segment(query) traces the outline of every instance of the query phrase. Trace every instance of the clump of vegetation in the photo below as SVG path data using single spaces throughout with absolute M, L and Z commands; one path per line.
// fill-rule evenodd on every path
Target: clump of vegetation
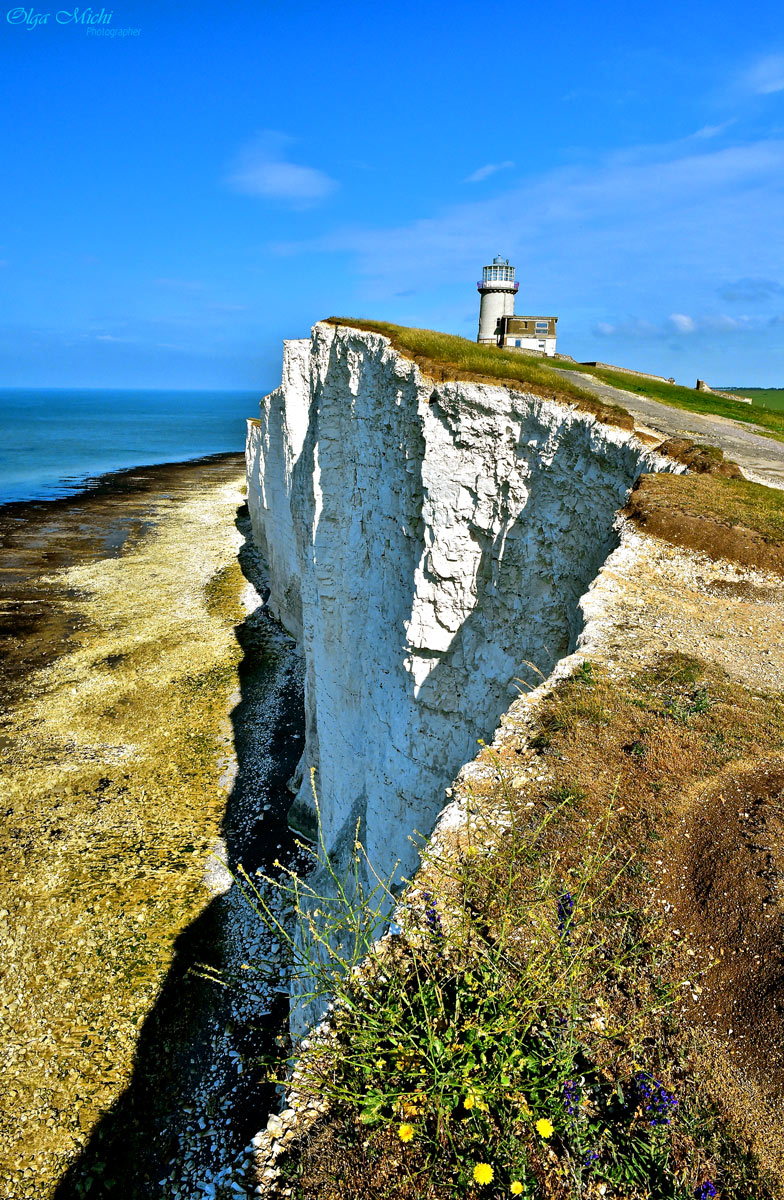
M 658 452 L 685 464 L 691 472 L 698 474 L 716 474 L 731 478 L 744 478 L 736 463 L 726 459 L 722 450 L 717 446 L 696 443 L 686 437 L 670 437 L 657 447 Z
M 725 557 L 746 565 L 776 571 L 784 570 L 784 513 L 780 490 L 739 478 L 725 478 L 715 474 L 652 474 L 642 476 L 631 493 L 625 511 L 649 532 L 678 544 L 707 553 L 713 557 Z
M 379 929 L 378 900 L 392 900 L 388 881 L 376 880 L 371 894 L 362 897 L 356 865 L 326 905 L 296 876 L 284 877 L 284 892 L 309 929 L 311 946 L 292 935 L 260 889 L 251 898 L 289 941 L 295 968 L 309 976 L 314 993 L 333 995 L 332 1041 L 313 1043 L 298 1088 L 329 1099 L 330 1111 L 279 1164 L 292 1196 L 325 1200 L 340 1196 L 427 1198 L 524 1196 L 546 1200 L 601 1196 L 764 1199 L 780 1195 L 782 1146 L 765 1104 L 765 1088 L 773 1076 L 775 1028 L 770 1047 L 733 1066 L 741 1082 L 734 1093 L 712 1069 L 712 1051 L 727 1060 L 721 1015 L 711 1001 L 721 970 L 741 970 L 734 930 L 700 925 L 699 856 L 683 857 L 691 831 L 691 794 L 702 795 L 735 764 L 784 747 L 784 710 L 780 700 L 755 697 L 698 661 L 677 654 L 622 682 L 587 662 L 539 708 L 537 744 L 482 751 L 487 772 L 468 797 L 470 810 L 457 845 L 441 857 L 430 855 L 396 910 L 392 935 L 372 945 L 360 970 L 361 934 L 370 942 Z M 750 898 L 740 926 L 767 928 L 749 887 L 737 887 Z M 741 848 L 731 866 L 742 883 L 758 866 Z M 335 938 L 337 916 L 343 904 L 352 937 Z M 519 775 L 523 752 L 537 768 Z M 688 919 L 673 914 L 683 901 L 688 905 Z M 357 918 L 357 900 L 371 901 Z M 324 868 L 324 845 L 314 855 Z

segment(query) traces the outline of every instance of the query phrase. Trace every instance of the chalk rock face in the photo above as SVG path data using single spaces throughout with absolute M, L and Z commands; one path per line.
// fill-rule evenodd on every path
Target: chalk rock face
M 684 469 L 646 449 L 632 434 L 601 424 L 588 413 L 511 388 L 463 382 L 435 384 L 377 334 L 319 323 L 308 341 L 286 342 L 282 385 L 262 401 L 260 420 L 248 423 L 248 496 L 254 534 L 271 567 L 271 608 L 302 647 L 306 664 L 306 762 L 299 808 L 308 802 L 310 765 L 315 767 L 325 840 L 336 852 L 352 845 L 357 819 L 371 861 L 380 873 L 391 871 L 397 859 L 407 873 L 417 860 L 411 834 L 429 835 L 449 784 L 524 686 L 537 684 L 574 645 L 580 629 L 579 600 L 618 541 L 612 522 L 641 471 Z

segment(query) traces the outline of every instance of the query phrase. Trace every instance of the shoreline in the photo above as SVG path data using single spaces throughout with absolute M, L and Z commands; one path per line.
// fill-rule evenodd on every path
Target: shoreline
M 254 1064 L 257 1034 L 269 1038 L 276 997 L 226 990 L 200 977 L 199 963 L 232 973 L 256 935 L 232 889 L 217 895 L 208 877 L 215 850 L 224 845 L 229 862 L 267 865 L 290 845 L 284 819 L 290 798 L 285 787 L 301 751 L 300 685 L 296 655 L 263 606 L 264 568 L 248 543 L 242 454 L 231 454 L 106 474 L 80 495 L 0 507 L 0 640 L 5 651 L 0 672 L 4 780 L 1 932 L 5 945 L 0 1011 L 5 1056 L 0 1087 L 0 1190 L 12 1200 L 80 1197 L 90 1181 L 114 1179 L 119 1194 L 142 1198 L 179 1161 L 165 1194 L 194 1194 L 197 1181 L 229 1167 L 254 1131 L 266 1086 Z M 207 1140 L 197 1123 L 220 1100 L 220 1133 Z M 236 1062 L 249 1064 L 238 1079 Z
M 134 485 L 143 485 L 147 480 L 142 477 L 151 472 L 166 471 L 171 469 L 193 467 L 235 459 L 244 461 L 244 450 L 234 451 L 224 451 L 183 459 L 167 459 L 160 462 L 136 464 L 132 466 L 86 475 L 74 483 L 73 489 L 58 495 L 39 497 L 28 497 L 11 500 L 0 501 L 0 521 L 7 515 L 24 515 L 26 508 L 36 509 L 42 506 L 52 506 L 63 505 L 86 498 L 104 495 L 114 491 L 122 492 L 135 490 Z
M 0 703 L 20 698 L 29 675 L 67 651 L 79 627 L 67 610 L 58 586 L 51 581 L 54 572 L 121 555 L 125 547 L 139 541 L 169 507 L 172 495 L 184 494 L 194 482 L 204 483 L 244 471 L 244 455 L 232 452 L 177 462 L 136 467 L 92 477 L 89 486 L 76 493 L 51 499 L 15 501 L 0 505 Z

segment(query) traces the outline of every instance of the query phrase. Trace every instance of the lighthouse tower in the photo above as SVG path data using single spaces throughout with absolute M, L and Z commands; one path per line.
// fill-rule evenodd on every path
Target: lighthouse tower
M 491 265 L 483 267 L 483 279 L 476 284 L 481 297 L 478 335 L 477 342 L 496 344 L 496 331 L 500 318 L 513 315 L 515 295 L 519 286 L 515 281 L 515 268 L 509 264 L 509 260 L 497 255 Z

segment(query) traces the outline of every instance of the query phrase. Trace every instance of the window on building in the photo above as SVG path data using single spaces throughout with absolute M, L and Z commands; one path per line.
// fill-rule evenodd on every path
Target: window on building
M 541 339 L 538 343 L 538 348 L 541 350 L 546 350 L 546 342 L 542 340 Z
M 549 321 L 536 321 L 535 329 L 537 334 L 545 333 L 549 332 Z
M 516 339 L 514 343 L 514 345 L 518 348 L 522 346 L 522 342 L 521 339 Z

